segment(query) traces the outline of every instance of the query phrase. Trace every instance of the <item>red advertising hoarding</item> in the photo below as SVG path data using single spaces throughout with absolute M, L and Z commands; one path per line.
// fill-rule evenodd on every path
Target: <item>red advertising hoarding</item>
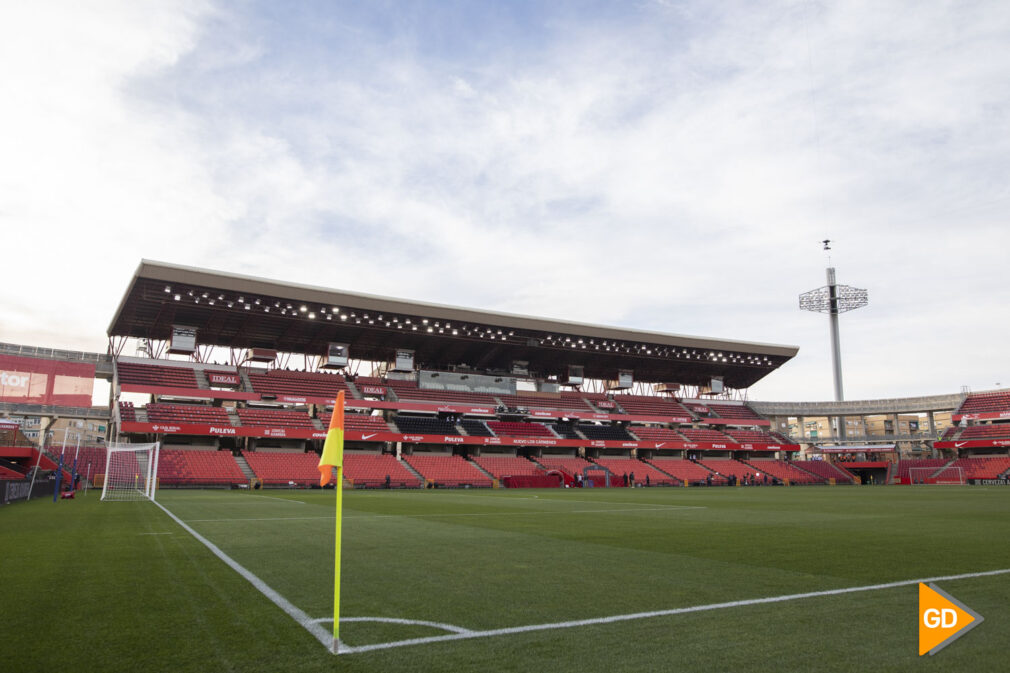
M 15 356 L 0 355 L 0 401 L 11 403 L 91 407 L 95 372 L 95 364 L 57 361 Z
M 793 445 L 667 441 L 590 440 L 537 437 L 499 437 L 444 435 L 408 434 L 354 430 L 344 430 L 344 440 L 350 442 L 401 442 L 423 444 L 448 445 L 452 444 L 486 446 L 539 446 L 569 448 L 581 447 L 635 449 L 759 451 L 799 450 L 799 446 Z M 325 439 L 327 432 L 309 428 L 215 425 L 176 423 L 147 423 L 122 421 L 121 431 L 127 433 L 149 433 L 271 438 L 302 439 Z

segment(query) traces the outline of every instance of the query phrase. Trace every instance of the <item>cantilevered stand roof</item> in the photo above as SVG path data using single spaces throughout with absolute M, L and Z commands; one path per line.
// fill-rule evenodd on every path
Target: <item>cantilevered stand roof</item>
M 747 388 L 793 357 L 799 348 L 792 346 L 644 331 L 390 298 L 143 260 L 137 269 L 108 328 L 108 336 L 169 340 L 173 324 L 196 327 L 199 344 L 238 348 L 261 347 L 287 352 L 323 355 L 329 342 L 348 343 L 351 358 L 380 362 L 391 361 L 397 348 L 412 349 L 418 366 L 437 370 L 465 364 L 475 369 L 507 372 L 515 360 L 528 361 L 531 373 L 539 377 L 566 373 L 568 365 L 583 365 L 586 378 L 613 379 L 621 369 L 633 370 L 635 381 L 707 385 L 712 377 L 721 376 L 728 387 Z

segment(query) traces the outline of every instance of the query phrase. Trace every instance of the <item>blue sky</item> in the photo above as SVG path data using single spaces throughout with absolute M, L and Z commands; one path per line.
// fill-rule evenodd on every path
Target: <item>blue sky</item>
M 0 340 L 103 351 L 105 328 L 139 259 L 148 258 L 377 294 L 644 329 L 800 345 L 800 356 L 750 392 L 757 399 L 828 399 L 832 394 L 826 318 L 797 310 L 796 295 L 824 283 L 822 239 L 832 238 L 840 282 L 870 289 L 871 305 L 842 319 L 848 399 L 943 393 L 1010 384 L 1007 256 L 1010 197 L 1010 6 L 1005 3 L 818 2 L 533 2 L 243 3 L 238 2 L 21 3 L 0 10 L 0 125 L 0 220 L 9 282 L 0 291 Z

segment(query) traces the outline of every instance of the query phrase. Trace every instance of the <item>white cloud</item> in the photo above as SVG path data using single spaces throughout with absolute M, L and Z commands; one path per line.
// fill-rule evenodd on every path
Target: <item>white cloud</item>
M 1010 11 L 998 2 L 955 6 L 888 3 L 744 3 L 718 11 L 706 4 L 630 8 L 604 27 L 569 16 L 531 22 L 546 27 L 520 49 L 472 16 L 453 17 L 467 36 L 454 51 L 406 20 L 381 31 L 352 11 L 329 7 L 331 23 L 293 12 L 283 24 L 244 9 L 165 5 L 22 10 L 0 35 L 18 103 L 0 110 L 0 125 L 13 130 L 0 176 L 0 221 L 15 250 L 45 250 L 15 263 L 18 277 L 32 278 L 32 291 L 0 294 L 1 339 L 95 348 L 137 259 L 147 257 L 362 291 L 673 332 L 799 344 L 801 356 L 752 391 L 765 399 L 830 397 L 826 324 L 796 309 L 796 294 L 824 283 L 817 240 L 834 237 L 841 282 L 870 288 L 872 306 L 842 319 L 848 397 L 946 393 L 962 384 L 989 387 L 1009 365 L 998 335 L 1010 327 L 1002 309 L 1010 298 L 1000 281 L 1007 240 L 1003 217 L 1008 201 Z M 477 59 L 465 45 L 488 40 Z M 976 328 L 951 328 L 968 315 Z

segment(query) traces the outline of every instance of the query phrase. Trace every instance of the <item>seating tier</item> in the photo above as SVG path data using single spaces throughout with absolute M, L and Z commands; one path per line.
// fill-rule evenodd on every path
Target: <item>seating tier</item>
M 698 441 L 723 443 L 734 442 L 730 437 L 719 431 L 709 428 L 699 428 L 681 427 L 677 430 L 689 441 Z
M 1006 411 L 1010 411 L 1010 391 L 998 391 L 995 392 L 972 394 L 967 397 L 956 413 L 962 414 L 977 413 L 989 413 Z
M 590 440 L 632 441 L 633 439 L 624 427 L 616 425 L 608 425 L 578 424 L 578 430 Z
M 851 476 L 828 461 L 822 460 L 816 460 L 812 461 L 793 461 L 794 466 L 815 474 L 824 479 L 835 479 L 837 483 L 852 483 L 853 480 Z
M 474 405 L 495 407 L 499 404 L 493 395 L 486 394 L 446 390 L 418 389 L 416 382 L 389 380 L 386 385 L 395 392 L 398 399 L 403 400 L 409 400 L 426 402 L 434 404 L 444 403 L 470 404 Z
M 822 477 L 813 475 L 787 462 L 778 460 L 753 459 L 746 462 L 757 472 L 762 473 L 766 473 L 780 480 L 788 480 L 792 484 L 808 484 L 823 483 L 827 480 Z
M 466 485 L 491 487 L 491 480 L 483 474 L 473 465 L 460 456 L 441 454 L 414 454 L 404 457 L 406 461 L 419 473 L 426 479 L 434 482 L 438 485 L 449 486 L 462 486 Z
M 158 467 L 158 480 L 163 485 L 234 485 L 245 483 L 246 479 L 231 453 L 226 451 L 170 449 L 161 449 Z
M 487 426 L 498 436 L 525 437 L 555 437 L 552 433 L 545 425 L 538 423 L 488 421 Z
M 342 375 L 317 372 L 301 372 L 281 370 L 272 370 L 264 371 L 249 370 L 248 377 L 254 391 L 263 394 L 335 398 L 341 390 L 348 391 L 346 381 Z
M 183 367 L 123 362 L 117 362 L 118 379 L 120 384 L 128 384 L 165 387 L 190 388 L 198 388 L 197 380 L 194 369 L 187 367 Z
M 190 405 L 184 405 L 157 403 L 147 404 L 146 411 L 149 422 L 162 423 L 166 422 L 175 423 L 226 425 L 231 425 L 230 417 L 225 409 L 218 407 L 194 404 Z
M 349 452 L 344 454 L 344 476 L 357 487 L 384 487 L 387 474 L 390 479 L 390 487 L 401 487 L 414 488 L 422 485 L 418 478 L 413 474 L 394 456 L 390 454 L 366 454 Z
M 937 479 L 948 479 L 956 477 L 957 472 L 954 468 L 961 468 L 965 479 L 995 479 L 999 477 L 1010 469 L 1010 457 L 1003 456 L 963 458 L 957 460 L 950 466 L 937 474 Z
M 305 428 L 315 428 L 307 412 L 281 409 L 239 408 L 237 412 L 242 426 Z
M 498 479 L 507 476 L 532 475 L 541 475 L 545 473 L 535 463 L 525 458 L 513 456 L 491 456 L 485 455 L 473 458 L 474 462 Z
M 320 456 L 316 453 L 252 451 L 243 451 L 242 455 L 258 478 L 266 485 L 288 484 L 294 481 L 297 485 L 306 486 L 318 483 L 320 475 L 317 468 Z
M 673 398 L 631 395 L 615 395 L 613 399 L 628 415 L 662 416 L 693 416 L 689 410 Z
M 726 484 L 726 479 L 714 474 L 709 470 L 695 462 L 678 458 L 653 458 L 647 462 L 661 470 L 672 475 L 682 482 L 693 484 L 704 483 L 710 475 L 714 484 Z
M 646 462 L 632 458 L 618 457 L 601 457 L 594 460 L 597 464 L 608 469 L 620 479 L 625 475 L 634 475 L 635 484 L 645 484 L 647 476 L 649 485 L 680 485 L 680 481 L 665 474 Z

